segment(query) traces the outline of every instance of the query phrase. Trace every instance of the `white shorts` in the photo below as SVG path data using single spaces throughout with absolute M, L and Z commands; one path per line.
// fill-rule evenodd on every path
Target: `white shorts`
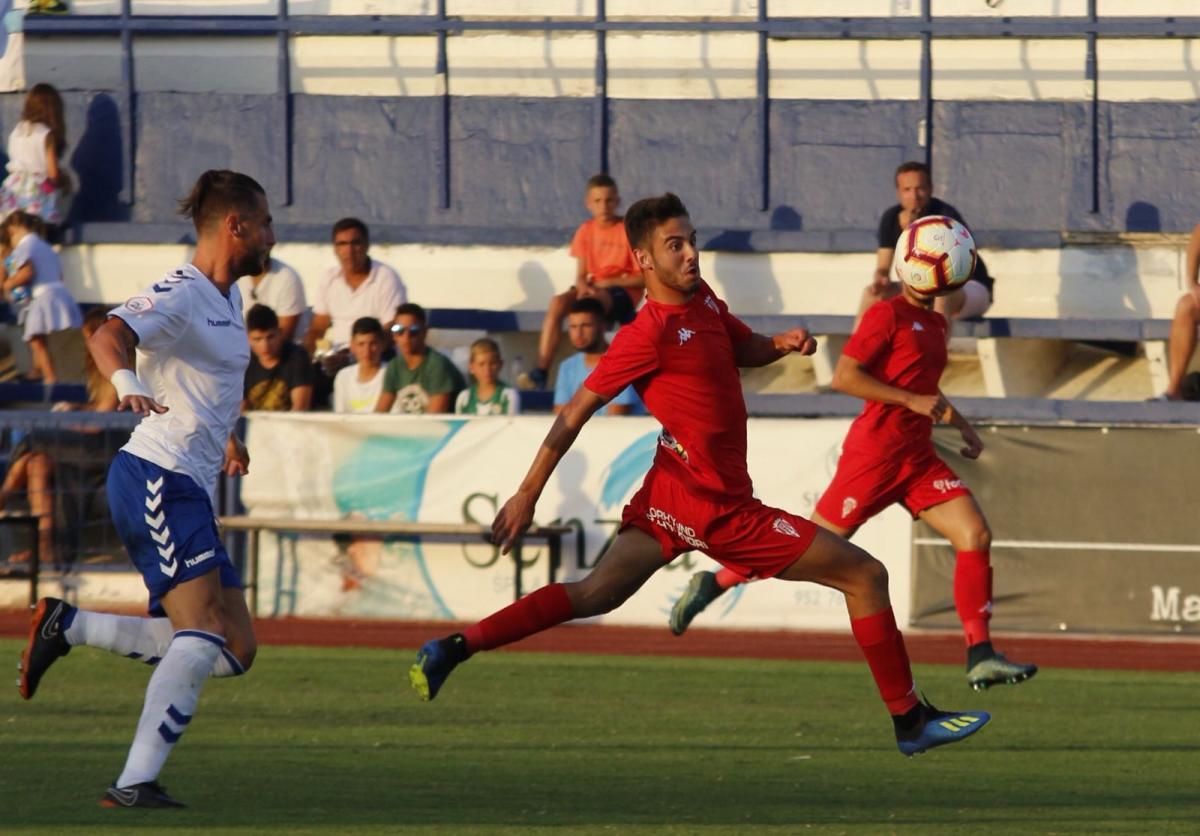
M 964 297 L 963 305 L 956 318 L 965 319 L 982 317 L 990 307 L 992 301 L 987 287 L 981 282 L 971 279 L 962 286 Z

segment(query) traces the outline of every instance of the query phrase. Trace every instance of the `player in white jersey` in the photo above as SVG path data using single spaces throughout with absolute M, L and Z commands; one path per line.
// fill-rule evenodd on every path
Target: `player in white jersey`
M 239 293 L 230 290 L 239 276 L 261 272 L 275 239 L 265 192 L 252 178 L 234 171 L 205 171 L 180 208 L 194 222 L 198 242 L 192 262 L 170 273 L 113 311 L 87 344 L 99 370 L 111 380 L 120 398 L 120 407 L 144 416 L 110 467 L 107 490 L 114 523 L 150 594 L 148 619 L 81 610 L 55 598 L 42 598 L 35 609 L 29 642 L 21 657 L 19 687 L 23 698 L 32 698 L 47 667 L 77 644 L 98 647 L 156 666 L 124 770 L 100 800 L 105 807 L 183 807 L 158 784 L 157 777 L 171 750 L 191 720 L 206 678 L 244 674 L 254 660 L 256 644 L 239 577 L 218 534 L 212 499 L 220 474 L 244 475 L 250 459 L 233 431 L 239 412 L 249 352 Z

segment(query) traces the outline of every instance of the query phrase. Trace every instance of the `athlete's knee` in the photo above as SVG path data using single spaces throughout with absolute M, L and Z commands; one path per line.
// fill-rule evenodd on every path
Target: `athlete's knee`
M 857 574 L 860 583 L 874 590 L 888 590 L 889 576 L 886 566 L 880 561 L 867 553 L 863 552 L 863 558 L 860 562 Z
M 965 528 L 960 535 L 960 550 L 973 551 L 989 551 L 992 540 L 992 534 L 989 526 L 985 520 L 979 519 Z
M 1175 314 L 1176 319 L 1183 319 L 1193 321 L 1200 319 L 1200 307 L 1197 303 L 1195 296 L 1189 292 L 1180 297 L 1177 303 Z

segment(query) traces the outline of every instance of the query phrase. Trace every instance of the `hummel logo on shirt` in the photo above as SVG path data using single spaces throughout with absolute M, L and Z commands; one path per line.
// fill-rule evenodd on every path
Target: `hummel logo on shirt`
M 232 320 L 225 319 L 223 320 L 215 320 L 211 318 L 206 318 L 209 326 L 216 327 L 228 327 L 232 325 Z
M 695 335 L 695 332 L 685 327 L 681 327 L 678 331 L 679 345 L 682 345 Z

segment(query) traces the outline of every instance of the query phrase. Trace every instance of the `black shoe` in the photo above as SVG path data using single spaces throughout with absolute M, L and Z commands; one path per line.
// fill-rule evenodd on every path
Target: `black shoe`
M 187 805 L 174 799 L 167 794 L 166 790 L 155 781 L 136 784 L 126 788 L 119 788 L 114 784 L 108 788 L 100 801 L 100 806 L 108 808 L 131 808 L 135 807 L 150 808 L 183 808 Z
M 57 659 L 68 654 L 71 648 L 63 634 L 62 622 L 65 616 L 77 609 L 60 599 L 47 597 L 40 600 L 34 609 L 28 643 L 20 658 L 18 686 L 21 696 L 28 701 L 33 697 L 44 674 Z

